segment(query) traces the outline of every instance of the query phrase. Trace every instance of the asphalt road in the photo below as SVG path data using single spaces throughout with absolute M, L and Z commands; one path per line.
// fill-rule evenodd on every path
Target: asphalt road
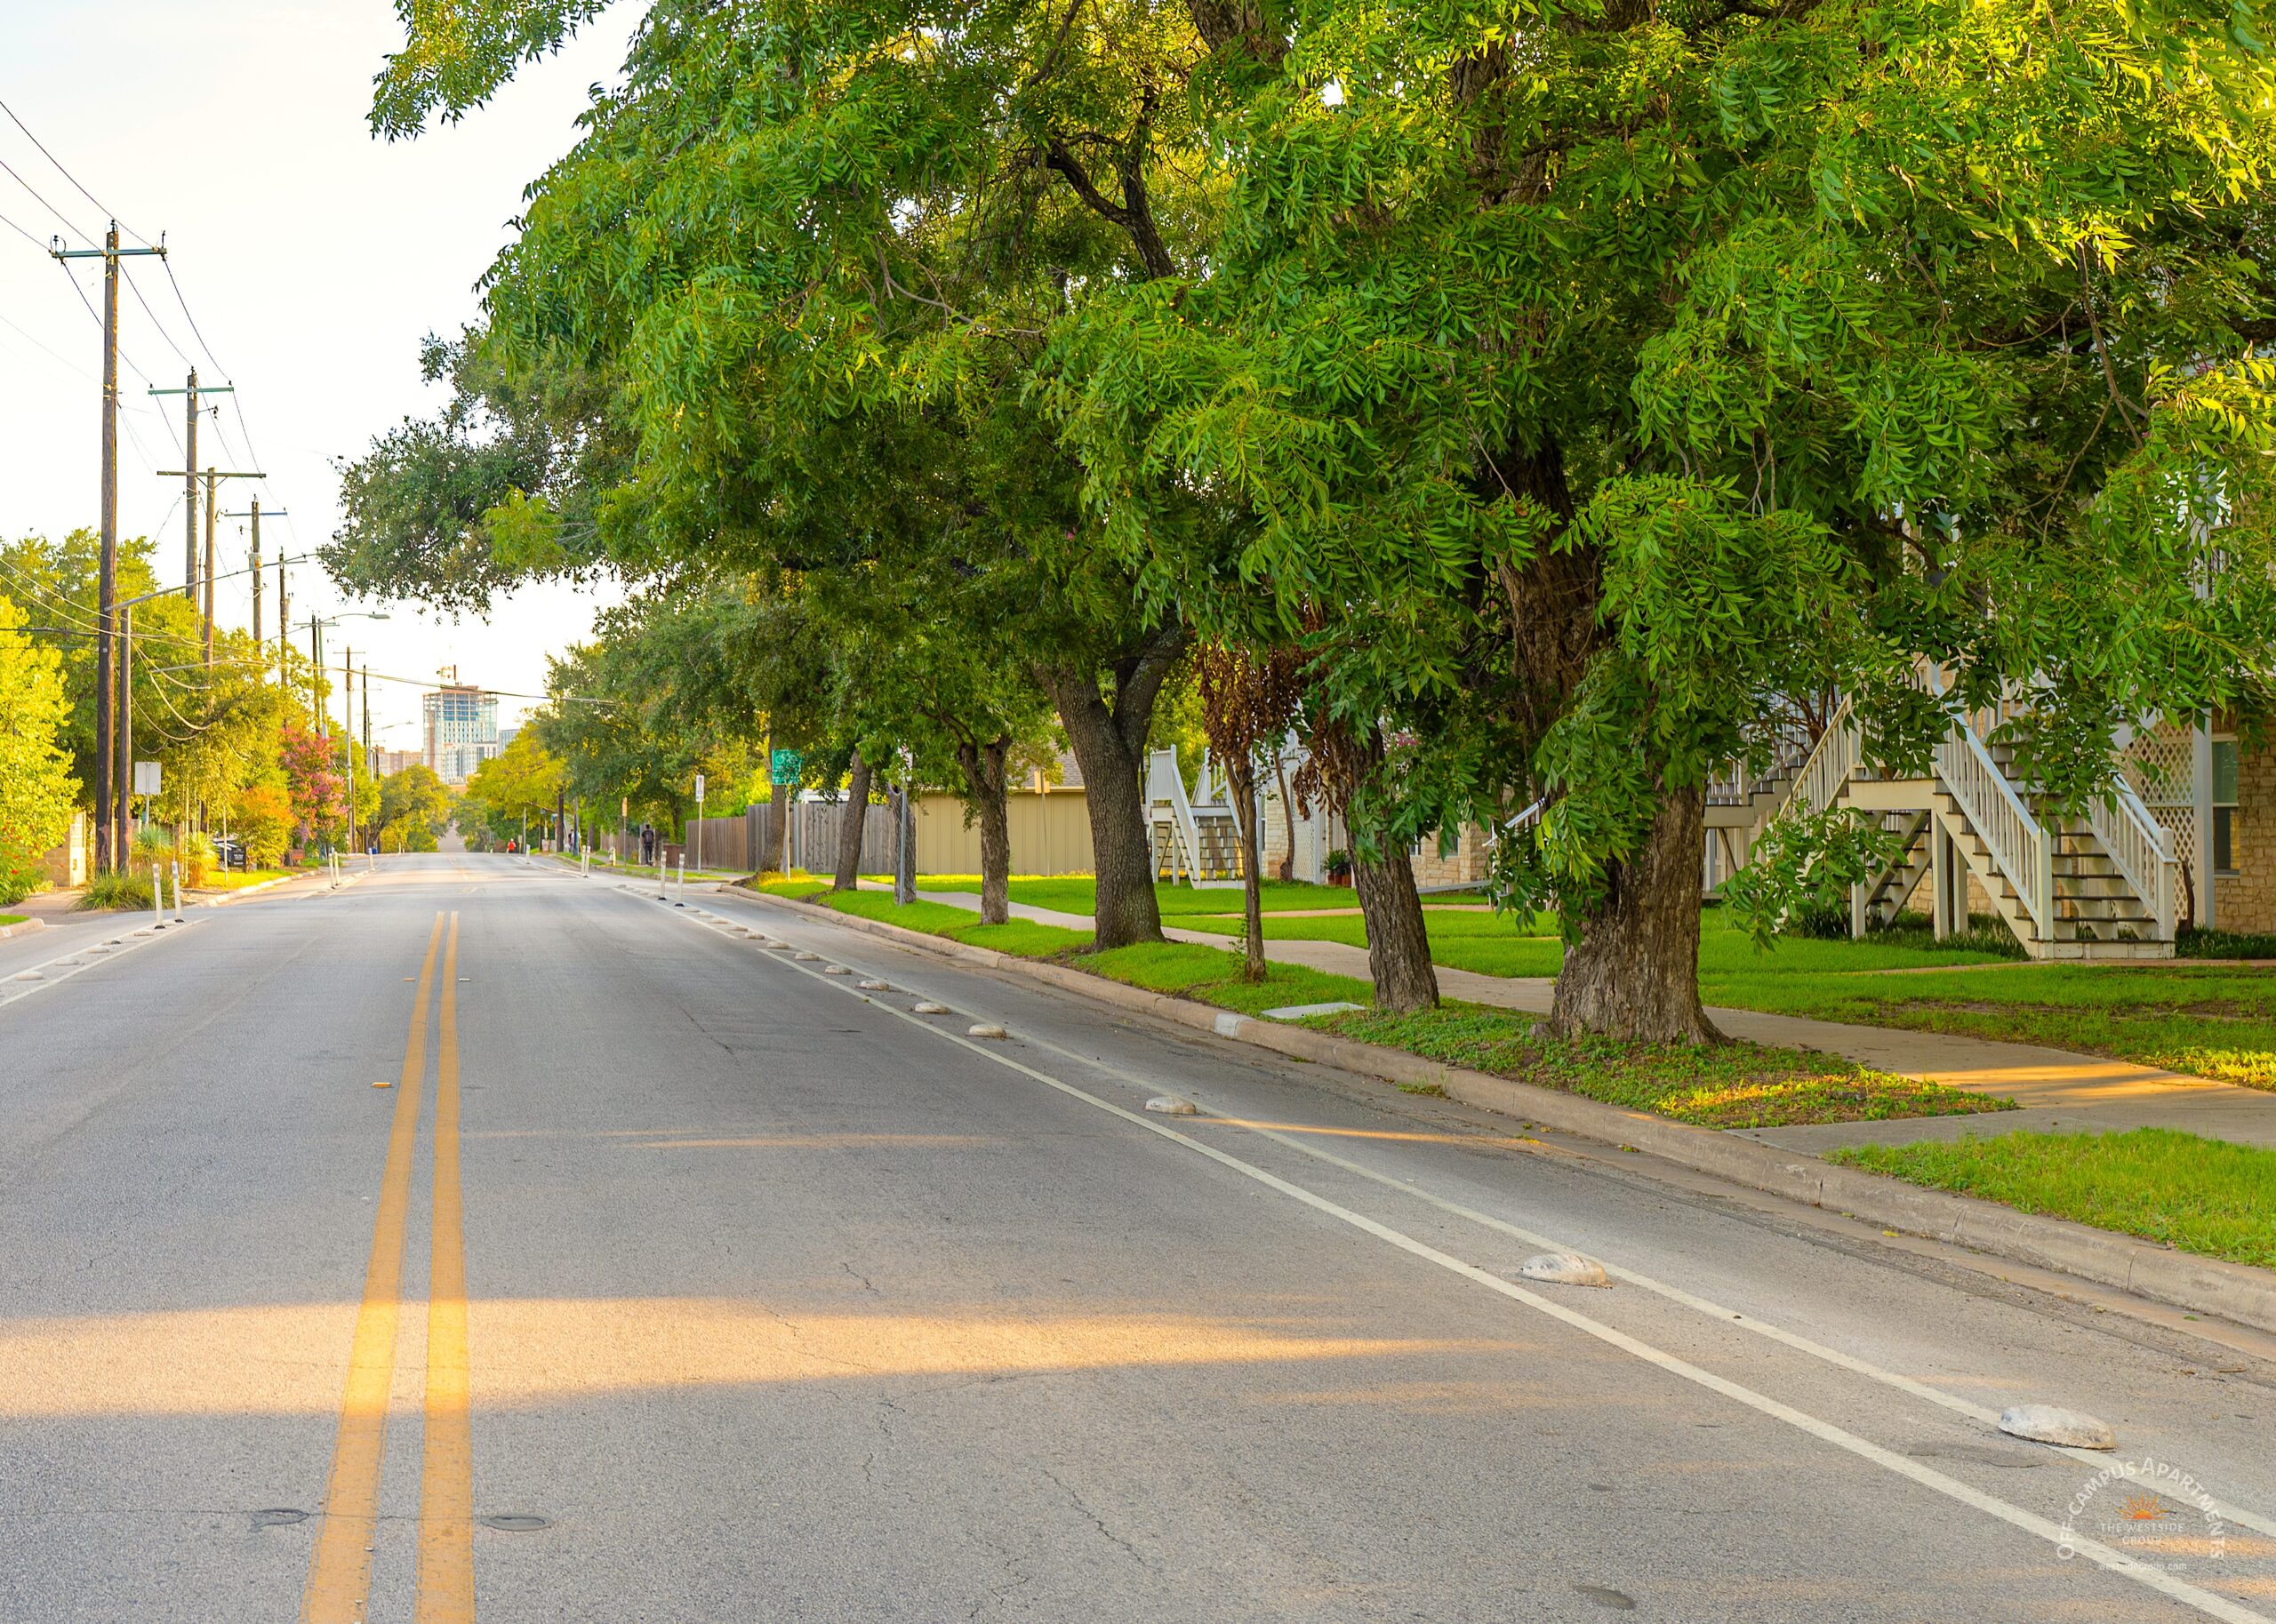
M 2276 1619 L 2276 1367 L 2234 1347 L 2005 1284 L 1934 1256 L 1526 1136 L 1517 1124 L 1151 1025 L 918 955 L 759 900 L 695 894 L 685 907 L 524 860 L 401 857 L 338 892 L 292 888 L 141 938 L 124 919 L 0 960 L 0 1620 L 1980 1620 Z M 2001 1436 L 1988 1412 L 2025 1400 L 2088 1409 L 2117 1428 L 2116 1456 L 2074 1455 Z M 1613 1265 L 1610 1290 L 1511 1284 L 1549 1241 Z M 2097 1476 L 2145 1460 L 2190 1476 L 2147 1483 Z M 1203 1107 L 1190 1118 L 1141 1108 L 1167 1088 Z M 760 947 L 743 924 L 821 956 Z

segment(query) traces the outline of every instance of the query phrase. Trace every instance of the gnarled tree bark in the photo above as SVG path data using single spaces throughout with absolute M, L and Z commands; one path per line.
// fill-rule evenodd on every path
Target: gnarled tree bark
M 1007 734 L 990 740 L 963 740 L 957 746 L 957 757 L 967 787 L 968 803 L 978 822 L 981 839 L 981 874 L 980 912 L 982 924 L 999 924 L 1008 921 L 1008 883 L 1011 858 L 1008 828 L 1006 765 L 1013 741 Z
M 846 807 L 841 813 L 839 833 L 831 890 L 840 892 L 857 888 L 862 849 L 865 835 L 871 768 L 857 749 L 852 756 L 849 769 Z
M 1038 677 L 1055 705 L 1081 772 L 1094 847 L 1095 944 L 1100 949 L 1163 940 L 1144 797 L 1145 754 L 1151 717 L 1163 683 L 1187 644 L 1187 634 L 1181 626 L 1162 628 L 1104 674 L 1092 667 L 1056 666 L 1038 668 Z
M 1705 790 L 1695 785 L 1665 790 L 1645 840 L 1629 858 L 1608 865 L 1604 903 L 1583 920 L 1580 941 L 1567 951 L 1555 988 L 1549 1028 L 1561 1037 L 1590 1033 L 1655 1043 L 1711 1044 L 1724 1038 L 1704 1014 L 1697 982 Z
M 1393 1013 L 1411 1013 L 1436 1007 L 1439 995 L 1413 868 L 1405 852 L 1392 846 L 1374 861 L 1352 853 L 1352 878 L 1364 916 L 1376 1008 Z
M 1351 803 L 1363 780 L 1382 764 L 1385 748 L 1379 730 L 1372 726 L 1356 741 L 1340 723 L 1316 732 L 1312 746 L 1318 782 L 1330 806 L 1344 820 L 1352 841 L 1352 876 L 1367 935 L 1371 973 L 1377 1009 L 1395 1013 L 1412 1013 L 1437 1006 L 1439 996 L 1418 892 L 1406 851 L 1383 832 L 1351 827 Z M 1372 859 L 1363 850 L 1371 843 L 1378 848 Z

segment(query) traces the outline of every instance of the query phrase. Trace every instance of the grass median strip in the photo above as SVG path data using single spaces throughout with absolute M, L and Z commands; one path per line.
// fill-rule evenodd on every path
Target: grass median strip
M 2109 1134 L 2015 1132 L 1989 1138 L 1968 1135 L 1954 1141 L 1845 1148 L 1827 1158 L 1935 1188 L 1996 1201 L 2027 1212 L 2068 1220 L 2135 1236 L 2193 1253 L 2276 1269 L 2276 1151 L 2220 1141 L 2169 1129 L 2144 1128 Z
M 1739 1042 L 1708 1048 L 1632 1043 L 1607 1037 L 1552 1038 L 1532 1016 L 1474 1005 L 1450 1003 L 1435 1011 L 1405 1017 L 1366 1011 L 1308 1020 L 1305 1025 L 1351 1039 L 1398 1048 L 1449 1063 L 1713 1129 L 1745 1129 L 2002 1111 L 2016 1108 L 2012 1100 L 1866 1068 L 1834 1055 Z
M 2012 1100 L 1866 1069 L 1837 1057 L 1740 1043 L 1711 1049 L 1629 1044 L 1612 1039 L 1556 1040 L 1541 1034 L 1536 1017 L 1457 1003 L 1409 1017 L 1372 1011 L 1372 988 L 1365 981 L 1297 965 L 1273 964 L 1261 984 L 1243 980 L 1238 953 L 1198 944 L 1163 942 L 1093 952 L 1083 932 L 1022 922 L 987 927 L 964 908 L 922 902 L 901 908 L 882 892 L 831 892 L 817 883 L 803 895 L 837 910 L 1029 957 L 1046 958 L 1116 980 L 1254 1016 L 1279 1006 L 1344 1001 L 1363 1008 L 1301 1022 L 1314 1029 L 1712 1128 L 1751 1128 L 1996 1111 L 2014 1108 Z M 798 895 L 790 886 L 768 885 L 771 895 Z

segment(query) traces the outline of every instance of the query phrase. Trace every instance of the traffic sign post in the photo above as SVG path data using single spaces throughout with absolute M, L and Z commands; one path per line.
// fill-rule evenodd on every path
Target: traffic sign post
M 706 788 L 706 776 L 699 772 L 694 777 L 693 786 L 696 806 L 695 850 L 696 866 L 700 874 L 701 870 L 701 851 L 703 808 Z
M 144 823 L 148 821 L 150 800 L 161 792 L 162 773 L 160 763 L 154 761 L 134 761 L 132 771 L 132 793 L 144 798 Z

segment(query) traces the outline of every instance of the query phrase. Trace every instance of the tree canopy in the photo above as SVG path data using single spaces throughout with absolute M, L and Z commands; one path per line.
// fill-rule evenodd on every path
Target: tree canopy
M 2112 784 L 2113 732 L 2148 716 L 2264 708 L 2276 633 L 2269 460 L 2276 446 L 2269 179 L 2276 156 L 2276 39 L 2265 0 L 1597 0 L 1483 12 L 1436 0 L 1035 4 L 655 4 L 646 10 L 621 85 L 598 92 L 577 147 L 540 180 L 486 287 L 483 324 L 447 355 L 462 417 L 380 446 L 356 476 L 372 498 L 330 557 L 344 580 L 448 598 L 516 571 L 590 568 L 748 580 L 785 604 L 811 595 L 833 649 L 915 647 L 936 604 L 1005 651 L 987 678 L 1047 694 L 1085 770 L 1099 865 L 1102 942 L 1156 932 L 1135 788 L 1155 700 L 1190 643 L 1302 656 L 1305 717 L 1364 859 L 1393 869 L 1416 838 L 1543 809 L 1495 850 L 1503 900 L 1559 908 L 1570 943 L 1554 1021 L 1647 1037 L 1711 1037 L 1695 984 L 1704 782 L 1837 692 L 1852 698 L 1876 763 L 1916 770 L 1955 711 L 2005 700 L 2007 742 L 2050 805 L 2071 808 Z M 580 0 L 409 8 L 406 45 L 381 76 L 373 123 L 391 137 L 464 112 L 595 13 Z M 1370 930 L 1415 914 L 1409 884 L 1369 897 Z

